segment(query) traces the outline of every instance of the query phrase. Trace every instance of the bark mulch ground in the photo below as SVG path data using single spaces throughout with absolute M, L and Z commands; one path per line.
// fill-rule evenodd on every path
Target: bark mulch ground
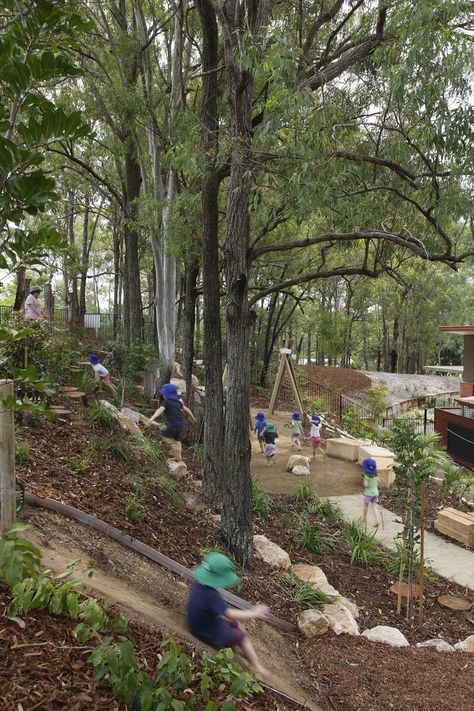
M 72 423 L 46 422 L 35 428 L 23 427 L 20 434 L 30 442 L 29 464 L 18 466 L 18 474 L 27 481 L 28 490 L 61 500 L 85 510 L 122 529 L 187 566 L 195 565 L 205 549 L 219 545 L 218 529 L 201 509 L 188 508 L 165 493 L 156 483 L 156 472 L 138 455 L 127 462 L 118 459 L 109 453 L 95 458 L 92 465 L 79 474 L 72 473 L 70 462 L 81 457 L 89 445 L 91 437 L 103 436 L 104 432 L 79 420 Z M 469 708 L 465 701 L 467 690 L 473 695 L 472 660 L 462 653 L 442 654 L 416 649 L 394 650 L 384 645 L 368 644 L 364 639 L 323 637 L 320 641 L 298 640 L 302 664 L 314 667 L 314 687 L 329 695 L 328 707 L 348 711 L 359 709 L 422 709 Z M 395 612 L 396 600 L 388 591 L 394 580 L 383 566 L 367 566 L 351 563 L 349 554 L 341 542 L 327 555 L 317 555 L 298 548 L 295 539 L 295 528 L 303 510 L 291 497 L 271 497 L 272 506 L 267 520 L 256 522 L 255 531 L 263 533 L 287 550 L 293 561 L 321 565 L 330 583 L 359 606 L 361 630 L 381 623 L 398 627 L 412 643 L 438 636 L 453 644 L 474 632 L 474 613 L 456 613 L 438 606 L 437 595 L 448 592 L 474 601 L 471 593 L 442 579 L 427 582 L 426 622 L 423 630 L 413 629 Z M 292 600 L 286 579 L 256 560 L 236 593 L 253 602 L 265 601 L 276 615 L 294 622 L 302 607 Z M 127 518 L 125 507 L 131 496 L 129 478 L 138 479 L 140 472 L 144 493 L 138 501 L 145 518 L 134 525 Z M 183 495 L 195 490 L 186 479 L 177 482 L 177 491 Z M 445 679 L 454 678 L 453 691 L 448 693 Z M 335 533 L 341 525 L 332 521 L 330 528 Z M 414 683 L 405 683 L 407 674 Z M 200 474 L 197 464 L 194 473 Z
M 350 397 L 357 397 L 372 386 L 372 380 L 365 374 L 355 370 L 343 368 L 313 365 L 307 366 L 299 366 L 298 371 L 308 378 L 330 390 Z
M 7 588 L 0 582 L 0 655 L 2 662 L 0 669 L 0 711 L 121 711 L 130 708 L 125 704 L 115 699 L 106 682 L 93 680 L 92 667 L 87 660 L 93 648 L 87 645 L 80 645 L 73 634 L 75 623 L 64 617 L 57 617 L 44 610 L 35 610 L 24 616 L 25 628 L 20 628 L 17 623 L 3 616 L 10 598 Z M 159 661 L 160 645 L 168 637 L 159 628 L 132 623 L 126 635 L 135 646 L 138 659 L 151 674 Z M 270 692 L 266 692 L 247 701 L 237 702 L 237 708 L 243 711 L 284 711 L 296 708 L 292 703 L 283 704 L 281 700 Z M 180 642 L 180 646 L 192 660 L 196 653 L 190 645 Z M 213 692 L 213 700 L 223 700 L 225 695 L 221 689 Z M 202 700 L 196 702 L 204 708 L 206 702 Z M 190 685 L 198 688 L 198 679 Z
M 300 655 L 308 661 L 308 671 L 328 701 L 328 709 L 335 711 L 444 711 L 448 710 L 467 711 L 473 707 L 474 655 L 460 652 L 442 653 L 427 649 L 405 648 L 393 648 L 387 645 L 371 643 L 364 638 L 341 635 L 304 640 L 300 648 Z
M 426 529 L 450 542 L 458 545 L 466 549 L 470 548 L 457 541 L 438 532 L 434 527 L 434 522 L 440 509 L 450 507 L 460 511 L 472 513 L 474 508 L 453 495 L 444 493 L 441 486 L 434 481 L 429 481 L 426 485 L 425 496 Z M 404 491 L 395 484 L 380 493 L 380 504 L 401 517 L 404 510 Z

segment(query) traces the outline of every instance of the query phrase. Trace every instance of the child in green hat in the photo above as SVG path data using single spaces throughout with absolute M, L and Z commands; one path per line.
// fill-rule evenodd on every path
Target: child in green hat
M 272 423 L 267 423 L 265 428 L 263 432 L 263 436 L 265 444 L 265 448 L 264 452 L 266 461 L 266 465 L 269 466 L 275 463 L 274 459 L 277 451 L 275 441 L 278 437 L 278 433 L 274 424 Z
M 258 659 L 252 643 L 245 629 L 239 624 L 239 620 L 260 619 L 266 619 L 269 613 L 269 609 L 266 605 L 258 604 L 247 610 L 239 610 L 229 607 L 216 588 L 228 588 L 238 583 L 240 579 L 236 574 L 231 559 L 220 553 L 212 552 L 205 555 L 203 561 L 194 570 L 194 581 L 187 603 L 187 625 L 190 632 L 199 640 L 217 649 L 221 649 L 229 647 L 238 647 L 254 673 L 266 676 L 267 672 Z

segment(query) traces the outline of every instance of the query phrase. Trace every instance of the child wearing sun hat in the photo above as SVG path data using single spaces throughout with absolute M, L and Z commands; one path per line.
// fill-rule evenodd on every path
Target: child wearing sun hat
M 254 430 L 257 435 L 257 439 L 261 453 L 264 453 L 264 435 L 263 437 L 264 430 L 267 424 L 264 412 L 258 412 L 255 418 L 255 423 Z
M 369 505 L 371 506 L 375 516 L 376 522 L 373 527 L 377 528 L 380 524 L 380 515 L 376 504 L 378 503 L 379 498 L 377 465 L 375 460 L 371 458 L 366 458 L 363 461 L 361 466 L 364 474 L 364 485 L 363 498 L 364 502 L 363 511 L 363 521 L 366 525 Z
M 317 415 L 313 414 L 307 416 L 311 424 L 311 428 L 310 432 L 312 448 L 312 457 L 314 460 L 317 449 L 322 455 L 323 453 L 321 446 L 321 418 Z
M 292 415 L 291 421 L 292 431 L 291 439 L 292 441 L 292 445 L 297 447 L 298 450 L 301 451 L 301 439 L 303 432 L 303 428 L 300 411 L 295 411 Z
M 194 567 L 193 574 L 195 579 L 187 603 L 187 625 L 189 630 L 197 639 L 217 649 L 238 647 L 254 672 L 263 676 L 267 674 L 265 668 L 261 665 L 247 632 L 239 623 L 239 620 L 266 619 L 270 611 L 266 605 L 258 604 L 246 610 L 239 610 L 229 607 L 217 588 L 228 588 L 237 584 L 240 580 L 235 571 L 232 561 L 222 553 L 210 552 L 205 555 L 200 565 Z
M 278 437 L 278 433 L 274 424 L 272 423 L 267 423 L 263 433 L 264 440 L 265 444 L 265 448 L 264 452 L 266 461 L 266 465 L 269 466 L 275 463 L 275 457 L 277 450 L 276 446 L 275 441 Z
M 116 390 L 114 386 L 111 382 L 111 377 L 109 371 L 100 363 L 97 355 L 92 353 L 87 356 L 87 359 L 91 366 L 94 373 L 94 378 L 96 382 L 101 382 L 109 389 L 111 393 L 115 396 Z

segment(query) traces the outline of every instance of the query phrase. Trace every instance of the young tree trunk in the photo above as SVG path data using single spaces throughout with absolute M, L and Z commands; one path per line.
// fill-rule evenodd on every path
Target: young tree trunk
M 115 213 L 113 225 L 113 262 L 114 274 L 113 297 L 113 330 L 114 340 L 118 339 L 119 329 L 119 304 L 120 282 L 121 241 L 120 238 L 120 233 L 117 222 L 117 214 Z
M 14 311 L 20 311 L 23 307 L 23 306 L 28 294 L 28 284 L 26 278 L 26 267 L 20 267 L 17 271 L 17 282 L 15 300 L 13 308 Z
M 204 371 L 206 391 L 204 419 L 204 456 L 203 493 L 207 503 L 211 505 L 222 491 L 224 438 L 224 422 L 223 417 L 224 401 L 222 381 L 222 343 L 220 309 L 219 251 L 218 232 L 218 201 L 219 183 L 216 166 L 218 143 L 218 32 L 215 13 L 209 0 L 197 0 L 203 36 L 202 60 L 203 64 L 203 74 L 201 115 L 202 131 L 202 145 L 206 160 L 206 166 L 201 188 L 203 223 L 202 250 L 203 256 L 203 301 L 204 323 L 203 329 Z
M 89 198 L 86 196 L 83 220 L 83 228 L 81 252 L 80 280 L 79 289 L 79 325 L 83 327 L 86 310 L 86 288 L 88 265 L 88 259 L 89 253 L 88 249 L 89 239 L 89 219 L 90 211 Z
M 186 389 L 188 406 L 192 409 L 193 404 L 192 372 L 194 356 L 194 337 L 197 293 L 196 284 L 199 271 L 199 262 L 196 257 L 186 266 L 185 292 L 183 315 L 183 345 L 182 366 L 186 384 Z

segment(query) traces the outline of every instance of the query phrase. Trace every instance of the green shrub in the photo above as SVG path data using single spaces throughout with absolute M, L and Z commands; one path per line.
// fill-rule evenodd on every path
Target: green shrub
M 175 503 L 179 505 L 183 505 L 183 501 L 182 497 L 178 491 L 176 484 L 174 480 L 167 476 L 160 476 L 155 479 L 155 483 L 158 488 L 169 498 Z
M 135 497 L 139 498 L 142 496 L 143 492 L 143 487 L 142 483 L 138 480 L 134 478 L 131 477 L 127 479 L 127 484 L 130 489 L 134 495 Z
M 144 518 L 145 514 L 141 508 L 138 501 L 136 497 L 131 497 L 128 501 L 125 508 L 125 512 L 127 517 L 131 523 L 135 524 L 140 522 Z
M 81 415 L 85 422 L 92 424 L 97 424 L 112 431 L 118 428 L 118 423 L 111 410 L 109 407 L 100 401 L 95 401 L 89 408 L 82 408 Z
M 270 507 L 269 502 L 269 498 L 266 492 L 262 491 L 259 487 L 255 479 L 253 477 L 252 482 L 252 504 L 253 512 L 256 518 L 263 520 L 267 519 L 269 512 Z
M 17 464 L 24 465 L 29 462 L 29 445 L 28 441 L 18 436 L 15 436 L 15 461 Z
M 137 452 L 147 460 L 156 469 L 164 473 L 167 471 L 166 463 L 164 453 L 162 448 L 159 444 L 144 436 L 132 435 L 129 439 L 133 450 Z
M 69 464 L 70 470 L 76 475 L 82 474 L 89 468 L 91 464 L 91 460 L 89 454 L 84 454 L 84 455 L 71 460 Z
M 375 531 L 369 534 L 364 528 L 355 522 L 351 522 L 343 531 L 343 536 L 351 556 L 351 563 L 360 562 L 366 565 L 370 565 L 382 563 L 385 559 L 386 554 L 380 548 L 375 538 Z
M 296 498 L 299 503 L 303 503 L 307 502 L 314 497 L 314 490 L 312 485 L 310 482 L 304 481 L 297 489 L 296 494 Z
M 460 499 L 474 486 L 474 476 L 472 472 L 468 472 L 462 468 L 448 461 L 442 463 L 442 469 L 444 476 L 442 487 L 444 493 L 453 495 Z
M 93 376 L 91 370 L 85 370 L 83 371 L 74 373 L 72 377 L 72 381 L 74 386 L 79 390 L 87 394 L 93 392 L 96 384 Z
M 313 553 L 322 555 L 326 554 L 337 547 L 340 541 L 340 536 L 338 532 L 330 532 L 327 527 L 321 524 L 312 524 L 309 520 L 308 516 L 305 515 L 299 518 L 295 536 L 296 543 L 299 548 L 308 550 Z
M 336 523 L 342 521 L 342 515 L 340 509 L 328 499 L 321 499 L 315 496 L 315 498 L 308 500 L 306 505 L 306 509 L 309 514 L 324 516 L 330 523 Z
M 91 441 L 91 451 L 99 456 L 104 456 L 108 454 L 118 459 L 129 462 L 131 458 L 131 450 L 129 444 L 125 441 L 117 439 L 113 437 L 97 437 Z
M 194 459 L 200 462 L 204 462 L 204 445 L 201 443 L 195 443 L 188 446 L 188 449 L 191 453 Z
M 309 609 L 317 607 L 324 604 L 330 604 L 333 602 L 332 598 L 310 584 L 306 582 L 302 582 L 296 589 L 294 597 L 295 601 L 302 606 Z

